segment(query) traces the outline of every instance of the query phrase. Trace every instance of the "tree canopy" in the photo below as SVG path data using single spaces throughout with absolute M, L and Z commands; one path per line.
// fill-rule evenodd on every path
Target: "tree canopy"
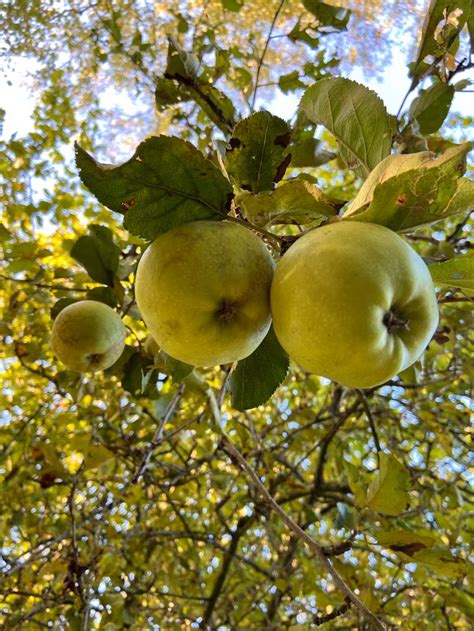
M 21 56 L 29 61 L 37 99 L 31 132 L 0 141 L 0 293 L 2 353 L 0 367 L 0 623 L 4 629 L 314 629 L 470 628 L 474 610 L 474 588 L 469 546 L 472 538 L 469 411 L 471 407 L 473 258 L 471 244 L 474 185 L 469 176 L 467 127 L 473 122 L 450 113 L 454 95 L 471 87 L 463 72 L 471 67 L 473 17 L 468 0 L 433 0 L 427 8 L 409 67 L 411 87 L 398 112 L 389 113 L 380 96 L 344 76 L 352 56 L 367 59 L 368 69 L 386 57 L 398 11 L 416 9 L 416 3 L 343 3 L 228 0 L 68 2 L 10 2 L 0 9 L 6 77 Z M 135 300 L 134 283 L 138 261 L 151 240 L 185 222 L 204 219 L 235 221 L 261 238 L 277 261 L 303 233 L 338 221 L 379 223 L 399 233 L 427 262 L 436 288 L 441 321 L 425 353 L 414 365 L 380 386 L 366 389 L 349 388 L 308 372 L 289 359 L 271 330 L 256 352 L 235 364 L 197 370 L 153 347 Z M 119 313 L 128 333 L 121 359 L 104 372 L 81 374 L 66 369 L 53 355 L 49 341 L 53 321 L 66 306 L 85 299 L 103 302 Z M 269 111 L 281 94 L 296 94 L 301 102 L 289 122 Z M 348 38 L 351 21 L 360 22 L 359 39 Z M 369 20 L 375 20 L 375 38 L 366 36 Z M 5 103 L 5 116 L 14 116 L 15 104 Z

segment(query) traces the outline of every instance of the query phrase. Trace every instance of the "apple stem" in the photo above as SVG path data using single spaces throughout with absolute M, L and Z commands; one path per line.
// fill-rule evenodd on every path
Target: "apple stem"
M 233 302 L 223 299 L 220 306 L 216 313 L 217 316 L 220 320 L 227 321 L 231 320 L 234 316 L 237 310 L 237 303 Z
M 280 245 L 283 243 L 283 238 L 273 233 L 268 231 L 261 227 L 255 225 L 247 220 L 228 215 L 224 218 L 228 221 L 242 225 L 259 233 L 274 241 Z
M 383 316 L 383 323 L 390 333 L 392 330 L 401 329 L 408 329 L 408 321 L 401 318 L 396 315 L 391 309 Z

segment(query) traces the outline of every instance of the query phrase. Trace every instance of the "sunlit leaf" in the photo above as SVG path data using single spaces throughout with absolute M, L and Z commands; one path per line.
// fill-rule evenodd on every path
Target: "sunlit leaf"
M 347 166 L 363 177 L 367 177 L 373 168 L 390 153 L 392 135 L 391 124 L 384 104 L 376 94 L 364 86 L 345 78 L 331 78 L 322 80 L 307 89 L 299 105 L 311 122 L 324 125 L 337 139 L 340 153 Z
M 417 226 L 437 222 L 453 214 L 466 211 L 472 206 L 472 194 L 474 183 L 466 178 L 459 177 L 465 172 L 467 154 L 470 149 L 470 144 L 466 143 L 448 149 L 436 159 L 430 159 L 426 153 L 409 155 L 405 164 L 399 159 L 389 162 L 387 172 L 383 171 L 377 184 L 372 188 L 376 181 L 375 177 L 370 187 L 349 209 L 344 215 L 344 219 L 377 223 L 397 231 L 404 231 Z M 415 164 L 419 161 L 419 167 L 404 170 L 403 166 Z M 395 168 L 397 175 L 391 175 Z M 360 205 L 367 199 L 366 205 Z
M 320 218 L 335 215 L 345 202 L 331 198 L 315 186 L 304 180 L 296 179 L 284 183 L 273 191 L 260 193 L 255 195 L 245 192 L 239 196 L 237 200 L 246 218 L 256 225 L 262 226 L 276 224 L 289 224 L 294 223 L 305 224 Z
M 474 252 L 471 251 L 464 255 L 443 262 L 430 264 L 429 269 L 435 285 L 453 287 L 474 291 Z
M 378 473 L 371 481 L 368 488 L 366 502 L 368 507 L 377 512 L 387 515 L 398 515 L 406 510 L 409 506 L 409 492 L 411 488 L 411 482 L 409 473 L 405 466 L 396 458 L 390 454 L 382 453 L 380 455 L 380 464 Z

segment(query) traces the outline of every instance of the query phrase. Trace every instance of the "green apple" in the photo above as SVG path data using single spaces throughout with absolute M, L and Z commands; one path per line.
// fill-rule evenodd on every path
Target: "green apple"
M 112 308 L 101 302 L 89 300 L 84 300 L 69 305 L 60 312 L 54 321 L 50 342 L 52 350 L 58 359 L 69 369 L 79 372 L 92 372 L 106 369 L 116 362 L 122 353 L 125 345 L 126 331 L 120 317 Z
M 138 265 L 135 284 L 135 293 L 138 307 L 149 331 L 159 347 L 172 357 L 194 366 L 210 366 L 237 361 L 251 354 L 264 338 L 270 326 L 270 290 L 274 267 L 273 258 L 263 242 L 250 230 L 236 223 L 225 221 L 197 221 L 184 224 L 160 236 L 147 248 Z
M 339 222 L 315 229 L 296 241 L 278 263 L 271 290 L 271 306 L 275 332 L 282 346 L 295 361 L 308 371 L 334 380 L 348 387 L 367 388 L 382 384 L 415 362 L 425 349 L 437 327 L 439 317 L 436 296 L 429 271 L 420 256 L 396 233 L 380 225 L 358 222 Z

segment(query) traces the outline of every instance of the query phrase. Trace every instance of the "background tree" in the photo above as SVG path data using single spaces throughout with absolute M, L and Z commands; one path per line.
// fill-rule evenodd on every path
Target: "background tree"
M 468 628 L 474 605 L 467 558 L 472 525 L 469 520 L 468 425 L 471 359 L 468 341 L 472 260 L 469 241 L 473 189 L 463 174 L 468 147 L 459 144 L 463 139 L 462 122 L 440 134 L 455 92 L 470 87 L 460 74 L 469 67 L 468 2 L 432 2 L 410 70 L 415 101 L 391 119 L 370 92 L 371 114 L 348 140 L 324 117 L 299 110 L 268 162 L 268 180 L 261 193 L 242 176 L 247 158 L 234 161 L 228 149 L 247 137 L 258 143 L 262 124 L 286 128 L 285 122 L 265 113 L 252 128 L 247 117 L 270 102 L 278 90 L 301 93 L 316 81 L 341 72 L 351 52 L 384 57 L 386 48 L 365 47 L 344 37 L 353 14 L 324 3 L 215 2 L 150 3 L 9 3 L 2 11 L 7 56 L 26 55 L 32 64 L 39 97 L 31 134 L 5 140 L 1 147 L 2 337 L 0 455 L 1 497 L 0 620 L 5 629 L 149 629 L 198 628 L 241 629 L 403 627 Z M 108 190 L 92 184 L 101 168 L 86 151 L 115 163 L 128 159 L 145 136 L 161 132 L 187 139 L 232 176 L 237 196 L 231 213 L 259 233 L 277 257 L 299 233 L 348 210 L 399 229 L 430 264 L 439 289 L 441 324 L 421 362 L 383 386 L 365 391 L 347 389 L 292 366 L 285 379 L 286 359 L 273 345 L 243 365 L 198 372 L 150 351 L 145 344 L 147 334 L 133 299 L 134 270 L 149 236 L 142 234 L 140 208 L 118 206 L 133 234 L 124 229 L 119 211 L 113 214 L 80 184 L 70 141 L 80 142 L 77 160 L 83 180 L 109 208 Z M 81 375 L 65 370 L 53 359 L 48 343 L 52 320 L 64 306 L 86 297 L 116 307 L 128 329 L 127 349 L 117 364 L 103 374 Z M 430 149 L 440 156 L 430 173 L 420 166 L 389 179 L 368 208 L 357 195 L 365 177 L 335 140 L 349 146 L 367 138 L 374 120 L 385 120 L 393 133 L 392 152 L 406 157 Z M 238 377 L 245 369 L 255 387 L 250 392 Z M 394 4 L 368 5 L 368 9 L 385 14 Z M 343 108 L 357 87 L 345 85 Z M 273 193 L 275 164 L 283 178 Z M 320 101 L 306 91 L 315 112 Z

